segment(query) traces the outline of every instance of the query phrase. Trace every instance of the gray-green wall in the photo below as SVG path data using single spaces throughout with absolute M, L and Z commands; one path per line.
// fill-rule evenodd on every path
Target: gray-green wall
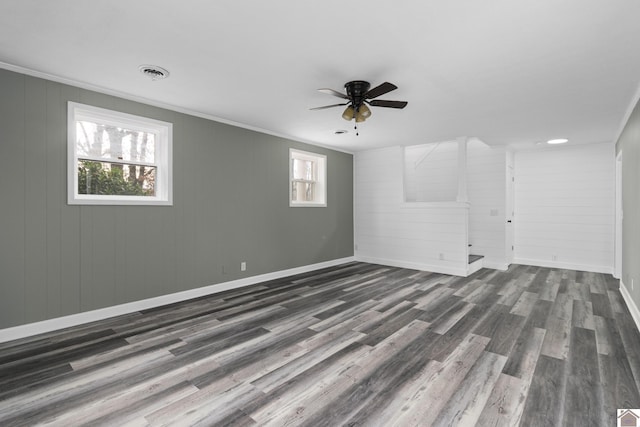
M 622 263 L 622 280 L 637 306 L 640 307 L 640 101 L 635 107 L 616 145 L 617 154 L 622 150 L 622 184 L 623 216 Z M 632 278 L 634 282 L 634 290 L 630 289 Z
M 13 72 L 0 69 L 0 329 L 271 272 L 352 256 L 353 252 L 353 163 L 351 155 L 304 144 Z M 169 207 L 129 206 L 70 206 L 66 204 L 66 111 L 69 100 L 153 118 L 173 123 L 174 206 Z M 328 206 L 324 208 L 290 208 L 288 204 L 288 151 L 290 146 L 327 155 L 328 177 Z M 240 272 L 240 261 L 247 261 L 247 272 Z

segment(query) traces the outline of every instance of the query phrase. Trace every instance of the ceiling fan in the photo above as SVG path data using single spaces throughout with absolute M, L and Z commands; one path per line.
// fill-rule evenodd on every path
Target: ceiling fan
M 367 106 L 402 109 L 407 105 L 406 101 L 375 100 L 375 98 L 397 89 L 397 86 L 389 82 L 385 82 L 371 89 L 369 82 L 357 80 L 348 82 L 344 86 L 346 90 L 346 94 L 335 90 L 326 88 L 318 89 L 321 92 L 339 97 L 347 100 L 347 102 L 319 107 L 311 108 L 311 110 L 318 110 L 340 106 L 347 106 L 342 115 L 345 120 L 350 121 L 354 119 L 356 123 L 363 122 L 371 116 L 371 111 Z

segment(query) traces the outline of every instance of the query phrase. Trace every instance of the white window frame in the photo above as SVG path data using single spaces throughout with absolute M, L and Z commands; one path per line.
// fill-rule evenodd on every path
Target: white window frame
M 289 153 L 289 203 L 290 207 L 327 207 L 327 157 L 324 155 L 290 148 Z M 315 182 L 315 188 L 314 190 L 315 200 L 311 202 L 307 201 L 301 202 L 293 200 L 293 184 L 294 180 L 293 169 L 293 159 L 311 160 L 316 164 L 316 168 L 317 176 Z
M 68 154 L 67 181 L 68 204 L 73 205 L 152 205 L 169 206 L 173 204 L 172 199 L 172 123 L 73 102 L 68 102 L 68 126 L 67 131 L 68 141 L 67 150 Z M 156 167 L 155 196 L 103 195 L 78 194 L 78 160 L 76 130 L 76 122 L 82 120 L 89 121 L 156 134 L 156 144 L 155 161 L 152 165 Z M 141 162 L 127 161 L 126 164 L 136 164 Z M 99 161 L 109 161 L 109 159 L 103 159 Z

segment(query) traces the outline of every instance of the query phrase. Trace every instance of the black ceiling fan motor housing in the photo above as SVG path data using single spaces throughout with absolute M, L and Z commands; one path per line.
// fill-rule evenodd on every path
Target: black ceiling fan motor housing
M 353 106 L 356 110 L 361 106 L 365 99 L 365 95 L 368 91 L 370 87 L 370 83 L 365 81 L 352 81 L 345 84 L 346 91 L 349 98 L 352 102 Z

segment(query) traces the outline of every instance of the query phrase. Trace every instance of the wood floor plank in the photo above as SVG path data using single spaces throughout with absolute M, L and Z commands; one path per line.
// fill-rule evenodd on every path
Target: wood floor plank
M 541 352 L 542 354 L 560 359 L 567 359 L 569 353 L 571 324 L 573 312 L 573 300 L 569 294 L 559 293 L 549 315 L 545 324 L 545 328 L 547 331 Z
M 541 286 L 539 297 L 542 300 L 550 301 L 554 301 L 559 291 L 561 278 L 557 278 L 553 275 L 549 275 L 549 279 L 543 284 Z
M 591 298 L 593 305 L 593 314 L 603 317 L 612 318 L 614 317 L 610 302 L 609 301 L 608 294 L 591 294 Z
M 535 303 L 529 315 L 528 321 L 531 322 L 531 326 L 539 328 L 544 329 L 550 313 L 553 306 L 552 302 L 541 300 L 535 301 Z
M 441 411 L 445 408 L 451 397 L 456 391 L 469 371 L 484 351 L 489 339 L 478 335 L 470 334 L 442 364 L 442 368 L 426 381 L 424 385 L 411 396 L 391 425 L 397 426 L 414 425 L 432 425 Z
M 539 294 L 542 290 L 544 284 L 546 283 L 547 279 L 551 272 L 551 270 L 547 268 L 537 268 L 537 270 L 532 280 L 531 280 L 527 289 L 530 292 Z
M 267 425 L 298 425 L 306 423 L 320 412 L 339 410 L 334 406 L 334 402 L 343 402 L 345 395 L 350 395 L 358 392 L 357 386 L 372 375 L 379 367 L 389 360 L 390 355 L 395 355 L 411 343 L 416 342 L 419 337 L 426 332 L 428 325 L 423 322 L 416 321 L 401 329 L 373 348 L 365 346 L 350 355 L 350 363 L 337 369 L 335 365 L 327 367 L 328 371 L 322 376 L 320 381 L 309 381 L 299 382 L 296 387 L 290 387 L 281 390 L 276 399 L 269 399 L 257 408 L 248 408 L 248 414 L 260 424 Z M 353 387 L 357 388 L 350 391 Z
M 595 331 L 577 327 L 571 329 L 571 347 L 569 365 L 569 374 L 567 380 L 564 404 L 564 424 L 576 423 L 580 425 L 598 426 L 604 424 L 604 403 L 601 385 L 595 336 Z
M 572 315 L 572 326 L 586 329 L 595 330 L 595 326 L 593 313 L 592 302 L 588 301 L 578 300 L 573 300 Z
M 312 390 L 318 390 L 319 395 L 327 386 L 333 390 L 340 390 L 347 387 L 353 383 L 353 374 L 361 369 L 355 362 L 369 353 L 370 349 L 355 341 L 346 347 L 278 386 L 259 398 L 245 404 L 241 409 L 245 413 L 250 414 L 252 418 L 264 422 L 271 419 L 284 416 L 288 413 L 299 413 L 298 409 L 308 395 L 313 395 L 314 401 L 318 401 L 318 395 L 314 395 Z M 327 391 L 325 395 L 331 397 L 331 393 Z
M 544 340 L 546 330 L 534 327 L 529 322 L 524 328 L 515 343 L 510 353 L 507 361 L 504 367 L 503 373 L 520 378 L 531 378 L 536 366 Z
M 635 326 L 634 320 L 629 316 L 617 316 L 615 319 L 616 328 L 620 336 L 624 351 L 627 357 L 638 389 L 640 390 L 640 332 Z M 616 348 L 620 348 L 619 343 Z
M 608 290 L 607 293 L 611 307 L 613 313 L 620 314 L 624 314 L 628 313 L 628 310 L 621 295 L 619 290 Z
M 439 334 L 444 334 L 448 331 L 471 311 L 476 307 L 474 304 L 467 303 L 463 301 L 460 301 L 453 305 L 450 310 L 446 311 L 431 324 L 433 331 Z
M 536 303 L 539 299 L 540 295 L 526 291 L 521 294 L 519 299 L 514 303 L 509 313 L 519 315 L 525 317 L 529 316 L 533 310 Z
M 465 377 L 453 395 L 448 400 L 446 405 L 439 414 L 433 425 L 436 426 L 449 426 L 451 427 L 461 425 L 476 425 L 486 403 L 497 381 L 507 359 L 506 357 L 486 351 L 482 354 Z
M 375 425 L 396 426 L 456 425 L 503 426 L 615 425 L 616 408 L 640 408 L 640 334 L 612 275 L 513 264 L 505 271 L 483 269 L 464 277 L 356 262 L 291 276 L 6 343 L 0 343 L 0 426 L 60 425 L 125 426 Z
M 529 387 L 525 380 L 501 373 L 475 425 L 480 426 L 518 426 L 520 423 Z
M 562 423 L 564 412 L 564 400 L 566 384 L 565 367 L 565 361 L 547 356 L 541 355 L 538 360 L 529 390 L 526 397 L 526 402 L 521 419 L 520 426 L 524 427 L 529 426 L 558 426 L 563 425 Z

